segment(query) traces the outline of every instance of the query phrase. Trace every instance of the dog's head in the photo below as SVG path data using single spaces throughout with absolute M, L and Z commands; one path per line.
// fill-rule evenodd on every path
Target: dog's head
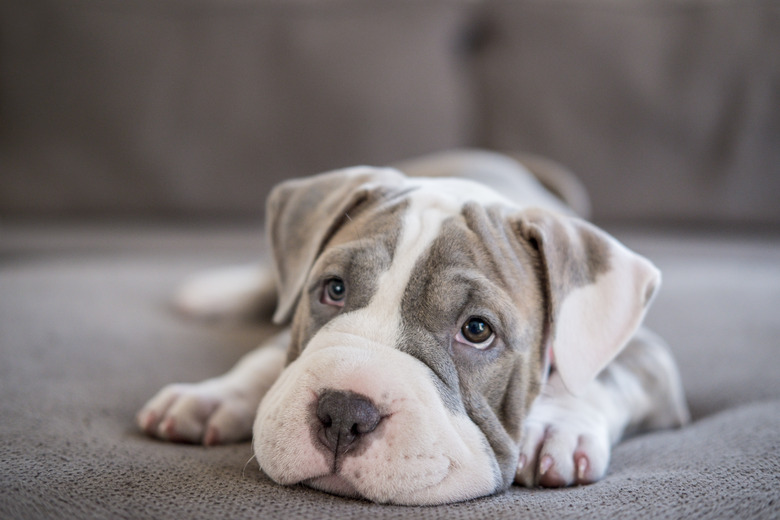
M 576 394 L 588 385 L 635 332 L 659 283 L 659 273 L 652 265 L 597 228 L 579 220 L 540 209 L 519 209 L 479 183 L 448 179 L 411 179 L 392 169 L 356 168 L 280 184 L 268 199 L 268 230 L 279 281 L 278 323 L 292 322 L 289 364 L 261 402 L 254 428 L 254 450 L 261 467 L 272 479 L 283 484 L 301 483 L 330 492 L 401 504 L 435 504 L 483 496 L 506 488 L 514 481 L 523 418 L 544 383 L 551 357 L 568 389 Z

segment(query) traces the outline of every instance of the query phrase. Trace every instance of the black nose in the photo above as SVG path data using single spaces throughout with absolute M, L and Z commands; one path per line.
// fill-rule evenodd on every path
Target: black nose
M 326 447 L 336 455 L 340 455 L 359 445 L 363 439 L 365 435 L 375 430 L 382 418 L 379 412 L 370 399 L 355 393 L 350 392 L 327 390 L 320 395 L 316 415 L 322 427 L 318 432 L 318 438 Z

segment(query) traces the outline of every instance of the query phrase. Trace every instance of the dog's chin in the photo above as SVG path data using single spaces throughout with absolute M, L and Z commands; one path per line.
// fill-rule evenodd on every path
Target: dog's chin
M 325 475 L 327 476 L 316 477 L 302 482 L 307 486 L 331 494 L 351 498 L 364 498 L 350 482 L 340 475 L 336 474 Z

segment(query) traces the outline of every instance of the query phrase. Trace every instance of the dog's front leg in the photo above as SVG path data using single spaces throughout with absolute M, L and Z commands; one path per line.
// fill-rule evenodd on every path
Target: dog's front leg
M 251 438 L 252 426 L 260 401 L 284 368 L 287 346 L 289 342 L 289 333 L 285 332 L 276 336 L 242 358 L 232 370 L 222 376 L 193 384 L 171 384 L 159 391 L 137 414 L 137 423 L 147 434 L 164 440 L 212 445 L 241 441 Z
M 515 482 L 528 487 L 537 486 L 554 487 L 591 483 L 603 478 L 609 462 L 611 446 L 618 442 L 625 434 L 659 428 L 675 427 L 687 423 L 689 416 L 676 366 L 667 348 L 660 339 L 647 331 L 641 329 L 623 351 L 590 385 L 582 395 L 576 396 L 569 393 L 558 375 L 554 372 L 537 400 L 533 405 L 526 420 Z

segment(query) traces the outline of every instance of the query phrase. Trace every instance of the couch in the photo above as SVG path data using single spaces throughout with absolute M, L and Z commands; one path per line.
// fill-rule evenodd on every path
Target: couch
M 0 518 L 29 518 L 777 518 L 780 514 L 780 241 L 780 6 L 774 0 L 443 0 L 386 2 L 363 0 L 7 0 L 0 5 Z M 555 490 L 514 488 L 495 496 L 439 507 L 387 506 L 333 496 L 301 487 L 278 487 L 258 470 L 248 443 L 210 448 L 162 443 L 140 434 L 133 414 L 160 386 L 173 381 L 196 381 L 221 373 L 274 329 L 269 324 L 218 324 L 187 321 L 170 309 L 170 294 L 187 276 L 204 268 L 252 260 L 267 253 L 261 232 L 264 194 L 278 180 L 357 163 L 384 164 L 420 153 L 461 146 L 527 151 L 552 157 L 575 171 L 590 191 L 595 221 L 661 267 L 665 283 L 646 321 L 669 342 L 680 367 L 693 421 L 686 427 L 628 438 L 615 448 L 607 477 L 594 485 Z

